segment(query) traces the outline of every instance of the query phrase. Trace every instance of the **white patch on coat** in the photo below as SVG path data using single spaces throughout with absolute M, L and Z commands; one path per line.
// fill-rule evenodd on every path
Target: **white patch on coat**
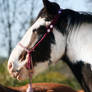
M 82 60 L 80 61 L 84 61 L 84 63 L 88 63 L 92 65 L 92 24 L 82 24 L 80 27 L 80 28 L 75 29 L 75 28 L 70 32 L 68 37 L 67 44 L 67 54 L 70 60 L 74 63 L 77 63 L 75 62 Z
M 55 38 L 55 44 L 52 44 L 51 47 L 51 61 L 55 63 L 56 62 L 60 59 L 61 59 L 61 58 L 63 55 L 65 51 L 66 42 L 66 38 L 62 33 L 55 29 L 53 29 L 53 33 Z

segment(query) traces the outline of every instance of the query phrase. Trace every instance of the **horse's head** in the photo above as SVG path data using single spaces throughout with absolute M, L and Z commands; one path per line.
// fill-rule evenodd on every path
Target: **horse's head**
M 48 0 L 43 0 L 44 7 L 40 12 L 35 22 L 28 30 L 25 34 L 23 38 L 21 40 L 16 46 L 13 50 L 10 56 L 8 63 L 8 69 L 11 75 L 16 78 L 21 80 L 27 78 L 28 72 L 28 71 L 25 66 L 27 62 L 27 52 L 18 44 L 20 43 L 27 48 L 30 49 L 37 43 L 46 32 L 47 31 L 46 28 L 51 22 L 55 16 L 56 14 L 57 16 L 58 11 L 60 8 L 58 4 L 49 2 Z M 32 58 L 33 64 L 35 68 L 36 69 L 35 65 L 36 66 L 38 66 L 40 62 L 45 63 L 47 66 L 49 61 L 57 61 L 61 56 L 60 51 L 58 47 L 61 47 L 58 45 L 61 45 L 63 46 L 61 48 L 62 54 L 64 51 L 64 46 L 62 45 L 64 39 L 61 33 L 60 35 L 59 33 L 55 28 L 53 29 L 54 31 L 49 33 L 47 37 L 43 40 L 39 46 L 35 48 L 34 52 L 32 52 Z M 59 39 L 62 43 L 57 43 L 57 42 Z

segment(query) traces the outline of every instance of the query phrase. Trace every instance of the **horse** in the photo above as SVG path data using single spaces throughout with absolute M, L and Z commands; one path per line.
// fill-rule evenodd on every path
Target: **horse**
M 85 91 L 86 92 L 92 92 L 92 14 L 87 12 L 82 12 L 76 11 L 69 9 L 61 9 L 59 5 L 57 3 L 48 1 L 49 0 L 43 0 L 43 4 L 44 6 L 37 16 L 36 20 L 32 26 L 28 29 L 24 36 L 18 43 L 13 50 L 9 58 L 8 63 L 8 69 L 11 75 L 12 76 L 20 80 L 25 79 L 27 78 L 29 69 L 26 66 L 28 63 L 29 58 L 31 58 L 31 63 L 33 63 L 34 70 L 34 74 L 35 73 L 40 63 L 44 64 L 44 67 L 48 67 L 49 64 L 54 63 L 62 59 L 70 68 L 77 79 L 81 86 Z M 31 53 L 28 54 L 28 51 L 29 53 L 31 49 Z M 33 65 L 29 63 L 30 67 L 31 66 Z

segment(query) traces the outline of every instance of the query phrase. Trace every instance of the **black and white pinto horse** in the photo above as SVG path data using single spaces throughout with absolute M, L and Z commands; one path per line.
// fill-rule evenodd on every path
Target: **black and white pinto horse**
M 56 22 L 53 29 L 39 45 L 32 53 L 32 59 L 34 67 L 34 71 L 36 71 L 37 67 L 38 65 L 39 67 L 39 63 L 45 63 L 46 67 L 47 67 L 49 63 L 54 63 L 62 59 L 63 61 L 67 63 L 67 64 L 70 68 L 81 85 L 85 91 L 86 92 L 92 92 L 92 15 L 84 12 L 76 12 L 72 10 L 66 9 L 61 9 L 62 11 L 59 18 Z M 41 39 L 47 30 L 46 28 L 51 22 L 57 14 L 60 9 L 59 5 L 55 3 L 50 2 L 47 0 L 43 0 L 44 7 L 40 12 L 35 22 L 28 30 L 24 36 L 21 40 L 16 46 L 12 52 L 9 59 L 8 64 L 8 68 L 11 75 L 19 80 L 26 79 L 28 75 L 28 71 L 25 65 L 26 65 L 27 61 L 27 52 L 18 44 L 20 43 L 27 48 L 30 49 Z

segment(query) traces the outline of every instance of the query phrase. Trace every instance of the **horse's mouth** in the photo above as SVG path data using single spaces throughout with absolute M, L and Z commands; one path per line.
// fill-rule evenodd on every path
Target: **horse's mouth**
M 18 80 L 22 80 L 22 79 L 20 75 L 18 75 L 17 78 Z
M 15 78 L 19 80 L 21 80 L 21 70 L 16 72 L 11 73 L 12 77 Z
M 17 73 L 19 74 L 16 74 L 16 79 L 18 80 L 22 80 L 22 78 L 21 73 Z
M 17 72 L 15 77 L 19 80 L 22 80 L 22 75 L 20 70 L 19 72 Z

